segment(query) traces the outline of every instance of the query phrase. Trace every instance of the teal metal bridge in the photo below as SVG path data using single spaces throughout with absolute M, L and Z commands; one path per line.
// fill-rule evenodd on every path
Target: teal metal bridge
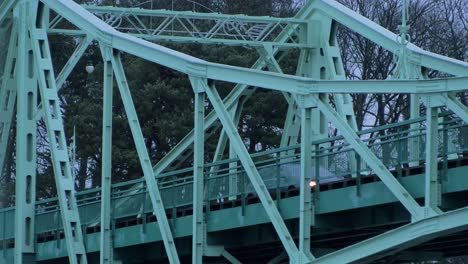
M 468 91 L 468 63 L 425 51 L 407 41 L 406 15 L 403 15 L 400 35 L 396 35 L 332 0 L 310 0 L 294 18 L 280 18 L 111 7 L 81 6 L 70 0 L 2 0 L 0 4 L 0 33 L 6 40 L 0 53 L 1 66 L 0 109 L 0 167 L 4 173 L 12 123 L 16 121 L 16 184 L 15 207 L 0 209 L 0 263 L 203 263 L 284 263 L 369 263 L 378 262 L 389 263 L 419 260 L 442 260 L 447 257 L 467 255 L 468 203 L 468 111 L 456 95 Z M 169 153 L 154 165 L 149 157 L 122 62 L 120 53 L 134 55 L 185 74 L 190 80 L 194 93 L 194 129 Z M 58 92 L 92 41 L 100 45 L 104 67 L 103 102 L 102 187 L 76 193 L 59 102 Z M 280 148 L 253 154 L 247 151 L 237 129 L 243 106 L 256 89 L 268 89 L 282 92 L 288 105 Z M 346 81 L 336 34 L 338 23 L 346 26 L 397 55 L 398 66 L 392 80 Z M 123 102 L 144 175 L 141 179 L 112 184 L 112 104 L 114 79 Z M 411 119 L 397 123 L 358 132 L 351 99 L 351 93 L 411 94 Z M 234 45 L 253 47 L 259 52 L 259 60 L 249 69 L 207 62 L 148 41 Z M 36 135 L 38 118 L 46 122 L 58 197 L 45 200 L 36 200 Z M 76 50 L 60 71 L 55 70 L 47 36 L 56 34 L 70 36 L 79 40 Z M 296 76 L 284 74 L 279 63 L 292 49 L 301 51 Z M 215 135 L 220 135 L 214 160 L 204 161 L 204 141 Z M 217 81 L 236 84 L 225 98 L 221 98 L 216 87 Z M 441 79 L 428 79 L 427 68 L 446 73 L 451 77 Z M 334 125 L 340 136 L 328 137 L 328 124 Z M 214 110 L 206 116 L 205 103 L 210 102 Z M 192 167 L 180 168 L 183 163 L 192 158 Z M 420 100 L 425 108 L 425 114 L 420 117 Z

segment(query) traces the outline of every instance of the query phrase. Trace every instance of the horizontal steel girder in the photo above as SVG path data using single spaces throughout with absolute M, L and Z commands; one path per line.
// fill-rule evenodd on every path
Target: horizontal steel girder
M 383 205 L 398 202 L 383 185 L 381 181 L 362 185 L 362 193 L 368 194 L 360 198 L 355 196 L 356 191 L 354 186 L 321 192 L 317 212 L 320 217 L 326 217 L 317 221 L 317 228 L 329 227 L 325 218 L 332 213 L 337 213 L 338 218 L 342 217 L 344 212 L 351 209 L 362 210 L 363 214 L 370 207 L 378 208 Z M 211 212 L 207 226 L 208 233 L 250 226 L 258 226 L 270 222 L 260 203 L 246 206 L 244 215 L 241 207 L 228 208 Z M 142 225 L 114 229 L 115 242 L 114 247 L 120 249 L 127 247 L 161 241 L 161 237 L 157 223 L 147 223 L 146 230 L 146 235 L 142 235 Z M 463 196 L 462 192 L 468 189 L 468 183 L 464 180 L 468 170 L 468 166 L 457 168 L 449 169 L 449 181 L 446 187 L 445 194 Z M 57 240 L 37 244 L 37 254 L 38 260 L 47 260 L 66 257 L 66 247 L 57 248 Z M 288 219 L 297 219 L 299 210 L 299 200 L 297 196 L 282 199 L 280 205 L 283 218 Z M 38 213 L 38 233 L 51 231 L 55 232 L 57 224 L 56 211 Z M 402 183 L 416 199 L 424 196 L 424 190 L 420 187 L 424 180 L 424 174 L 407 177 L 403 177 Z M 174 236 L 178 238 L 190 236 L 192 231 L 192 216 L 177 217 Z M 88 253 L 99 252 L 99 233 L 90 233 L 85 236 Z M 87 216 L 99 211 L 99 205 L 94 200 L 81 205 Z M 0 211 L 0 219 L 5 219 L 7 224 L 13 221 L 14 208 L 8 208 Z M 355 219 L 351 221 L 366 227 L 373 223 L 374 219 Z M 99 188 L 78 193 L 85 199 L 90 196 L 90 192 L 99 193 Z M 119 220 L 129 215 L 115 215 L 119 208 L 114 208 L 114 216 Z M 395 217 L 401 221 L 400 217 L 393 215 L 387 221 L 395 221 Z M 7 241 L 13 237 L 13 233 L 9 232 L 6 235 Z M 51 201 L 46 202 L 40 201 L 38 206 L 43 206 Z M 402 214 L 407 221 L 406 214 L 403 210 L 399 210 Z M 88 220 L 84 225 L 95 226 Z M 133 217 L 139 214 L 139 210 L 135 210 Z M 357 216 L 354 214 L 346 214 L 351 218 Z M 2 260 L 2 254 L 0 250 L 0 264 Z M 135 194 L 132 196 L 137 197 L 142 194 Z M 221 221 L 214 221 L 217 219 L 224 219 Z M 2 229 L 0 224 L 0 234 Z M 7 248 L 7 257 L 9 252 Z
M 187 74 L 199 77 L 224 81 L 234 83 L 240 83 L 270 89 L 298 94 L 323 93 L 387 93 L 391 90 L 395 93 L 430 93 L 463 91 L 467 89 L 468 77 L 438 80 L 401 81 L 397 80 L 388 81 L 319 81 L 312 79 L 237 67 L 208 62 L 196 58 L 126 34 L 119 32 L 87 11 L 71 0 L 41 0 L 68 20 L 100 41 L 120 50 Z

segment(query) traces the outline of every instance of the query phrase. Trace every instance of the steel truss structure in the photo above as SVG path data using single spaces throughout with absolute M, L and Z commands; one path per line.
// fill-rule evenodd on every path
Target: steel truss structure
M 81 226 L 59 100 L 58 92 L 92 41 L 99 42 L 104 66 L 101 220 L 100 263 L 111 263 L 115 261 L 111 223 L 112 100 L 114 79 L 124 106 L 165 250 L 170 263 L 180 263 L 173 232 L 167 218 L 157 178 L 161 173 L 175 169 L 193 154 L 193 208 L 192 263 L 202 263 L 204 256 L 223 256 L 233 263 L 240 263 L 220 245 L 208 245 L 204 214 L 204 142 L 221 128 L 214 162 L 221 160 L 229 143 L 229 158 L 238 158 L 280 240 L 291 263 L 340 263 L 371 259 L 378 253 L 403 245 L 420 242 L 454 231 L 468 228 L 467 208 L 445 213 L 440 209 L 441 193 L 437 170 L 438 154 L 437 141 L 439 108 L 446 107 L 464 121 L 468 123 L 468 109 L 456 99 L 455 93 L 468 91 L 468 63 L 425 51 L 332 0 L 310 0 L 294 18 L 288 19 L 111 7 L 81 6 L 71 0 L 2 0 L 0 4 L 0 31 L 9 38 L 7 53 L 2 57 L 5 65 L 2 74 L 0 96 L 0 168 L 4 170 L 11 124 L 16 113 L 16 158 L 15 263 L 34 262 L 35 248 L 36 123 L 39 117 L 46 122 L 64 234 L 70 263 L 88 263 Z M 411 216 L 412 222 L 405 226 L 319 258 L 312 254 L 310 227 L 314 225 L 315 207 L 308 184 L 311 176 L 313 142 L 327 137 L 327 122 L 335 126 L 361 159 L 370 167 Z M 403 93 L 412 95 L 413 109 L 420 108 L 416 103 L 422 98 L 427 109 L 426 118 L 427 125 L 425 153 L 425 197 L 423 205 L 419 204 L 358 135 L 350 93 Z M 289 105 L 281 146 L 286 147 L 300 143 L 301 155 L 300 165 L 301 169 L 298 244 L 287 226 L 244 144 L 237 127 L 243 106 L 256 89 L 268 89 L 282 92 Z M 190 79 L 195 96 L 194 129 L 169 153 L 154 166 L 149 158 L 120 54 L 127 53 L 185 74 Z M 400 80 L 346 81 L 336 36 L 337 24 L 344 25 L 400 57 Z M 259 60 L 249 69 L 207 62 L 148 41 L 169 41 L 248 46 L 258 50 Z M 48 41 L 49 34 L 71 35 L 81 40 L 67 63 L 56 77 Z M 283 74 L 278 62 L 292 49 L 300 49 L 297 76 Z M 424 67 L 455 76 L 447 79 L 423 79 Z M 216 87 L 216 80 L 237 84 L 223 100 Z M 205 115 L 206 101 L 213 105 L 214 111 Z M 330 96 L 335 100 L 336 109 L 330 105 Z M 412 111 L 413 119 L 419 115 L 419 111 Z M 232 177 L 231 184 L 235 185 L 238 178 Z

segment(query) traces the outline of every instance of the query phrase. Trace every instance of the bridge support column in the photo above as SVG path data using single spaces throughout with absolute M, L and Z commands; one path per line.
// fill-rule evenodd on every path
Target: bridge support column
M 301 167 L 300 190 L 299 223 L 299 263 L 307 263 L 311 260 L 315 259 L 312 255 L 310 250 L 311 228 L 313 208 L 312 209 L 311 190 L 309 184 L 311 180 L 312 164 L 312 104 L 310 96 L 296 96 L 301 113 L 301 159 L 300 163 Z
M 203 250 L 205 242 L 204 239 L 204 220 L 203 213 L 204 191 L 204 140 L 205 98 L 205 90 L 207 80 L 200 78 L 190 77 L 195 96 L 194 109 L 194 134 L 193 183 L 193 213 L 192 236 L 192 264 L 201 264 L 203 259 Z
M 63 225 L 69 260 L 73 264 L 77 263 L 86 264 L 87 260 L 77 202 L 75 196 L 75 184 L 67 148 L 62 114 L 60 110 L 59 100 L 49 43 L 47 35 L 48 17 L 48 10 L 42 2 L 34 1 L 30 1 L 31 7 L 28 17 L 30 20 L 29 28 L 33 50 L 31 54 L 34 58 L 41 99 L 43 106 L 44 118 L 46 125 L 56 184 L 61 215 Z
M 438 107 L 443 106 L 443 103 L 439 100 L 439 97 L 427 95 L 429 96 L 425 96 L 426 114 L 426 140 L 425 145 L 426 149 L 425 166 L 425 209 L 426 217 L 431 215 L 427 212 L 434 212 L 441 213 L 439 207 L 441 204 L 441 185 L 438 173 Z
M 32 49 L 28 26 L 30 22 L 28 12 L 30 2 L 21 1 L 18 5 L 15 11 L 15 18 L 18 24 L 18 32 L 17 63 L 15 73 L 17 92 L 17 118 L 16 141 L 16 162 L 15 231 L 15 263 L 21 264 L 35 262 L 34 251 L 35 253 L 35 219 L 36 181 L 36 137 L 37 125 L 35 115 L 37 108 L 37 81 L 34 68 L 35 60 Z M 15 94 L 5 90 L 6 94 L 0 99 L 5 101 L 7 107 L 11 97 L 14 99 Z M 7 65 L 8 70 L 12 71 L 12 65 Z M 12 37 L 12 44 L 16 43 L 16 38 Z M 8 138 L 9 131 L 4 131 Z M 16 36 L 16 32 L 12 32 L 12 36 Z M 4 113 L 7 115 L 13 113 L 12 109 L 10 113 Z M 11 116 L 5 116 L 5 118 L 11 118 Z M 13 108 L 13 104 L 8 107 Z
M 113 244 L 111 231 L 112 209 L 111 211 L 112 189 L 111 185 L 112 181 L 112 117 L 113 95 L 113 70 L 111 61 L 113 49 L 101 43 L 101 50 L 104 66 L 103 103 L 103 119 L 102 154 L 102 160 L 101 207 L 101 222 L 100 245 L 100 263 L 103 264 L 113 263 Z

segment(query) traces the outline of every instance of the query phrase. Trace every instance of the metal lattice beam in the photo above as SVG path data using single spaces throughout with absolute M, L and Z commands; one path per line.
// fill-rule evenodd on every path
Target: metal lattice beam
M 196 74 L 193 69 L 203 69 L 206 78 L 234 83 L 238 83 L 297 94 L 324 93 L 332 91 L 339 93 L 385 93 L 390 90 L 396 93 L 411 93 L 463 91 L 468 78 L 463 78 L 444 80 L 388 81 L 319 81 L 307 78 L 279 74 L 207 62 L 179 52 L 174 51 L 152 43 L 119 32 L 114 29 L 85 10 L 75 3 L 69 0 L 41 0 L 68 20 L 92 35 L 98 40 L 110 45 L 117 49 L 190 75 Z M 252 74 L 256 74 L 256 78 L 251 78 Z
M 29 16 L 28 7 L 25 2 L 18 4 L 15 10 L 15 19 L 17 24 L 18 46 L 15 50 L 17 51 L 17 63 L 15 71 L 16 91 L 5 96 L 5 99 L 10 113 L 6 113 L 6 118 L 11 118 L 13 106 L 8 104 L 9 96 L 17 97 L 16 127 L 16 161 L 15 202 L 16 206 L 15 215 L 15 263 L 22 263 L 28 261 L 28 254 L 33 254 L 35 251 L 34 245 L 35 239 L 35 219 L 36 213 L 35 209 L 36 193 L 35 187 L 36 185 L 36 137 L 37 127 L 34 114 L 37 107 L 37 84 L 36 73 L 30 70 L 31 66 L 35 64 L 37 59 L 32 56 L 33 50 L 31 39 L 29 32 Z M 16 37 L 13 38 L 12 45 L 15 45 Z M 13 37 L 17 32 L 13 32 Z
M 83 264 L 87 263 L 86 253 L 84 245 L 79 213 L 75 195 L 75 185 L 71 170 L 70 159 L 68 154 L 62 114 L 60 110 L 58 91 L 56 84 L 52 61 L 44 20 L 46 16 L 44 6 L 39 6 L 32 4 L 28 17 L 32 19 L 29 30 L 31 37 L 33 54 L 41 99 L 44 104 L 44 118 L 46 125 L 56 184 L 59 201 L 61 215 L 69 259 L 70 263 L 75 264 L 79 263 Z
M 307 47 L 308 43 L 298 40 L 299 30 L 307 27 L 307 21 L 293 18 L 257 17 L 241 15 L 227 15 L 215 13 L 202 13 L 182 11 L 156 10 L 102 6 L 88 6 L 83 7 L 117 30 L 140 38 L 152 41 L 166 41 L 186 43 L 193 43 L 216 44 L 249 46 L 260 47 L 266 44 L 284 49 Z M 60 15 L 51 19 L 49 32 L 53 34 L 80 35 L 82 31 L 68 29 L 67 25 L 63 23 L 64 19 Z M 286 41 L 277 42 L 276 38 L 284 29 L 293 30 Z

